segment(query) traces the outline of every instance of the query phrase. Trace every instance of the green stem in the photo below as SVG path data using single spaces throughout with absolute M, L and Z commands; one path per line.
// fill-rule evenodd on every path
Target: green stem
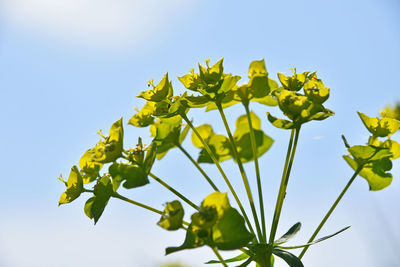
M 215 191 L 219 192 L 219 190 L 216 186 L 212 181 L 210 178 L 201 167 L 190 155 L 181 145 L 182 144 L 177 143 L 176 145 L 188 158 L 195 166 L 200 172 L 211 186 Z
M 201 142 L 209 155 L 213 161 L 220 172 L 225 182 L 230 190 L 236 201 L 248 226 L 250 231 L 254 234 L 254 230 L 250 222 L 241 202 L 238 196 L 226 175 L 219 163 L 214 154 L 208 145 L 194 126 L 184 113 L 180 115 L 186 122 Z
M 218 251 L 215 247 L 211 247 L 213 251 L 221 263 L 224 267 L 228 267 L 227 263 L 226 263 Z
M 237 162 L 242 178 L 246 191 L 248 197 L 252 212 L 256 226 L 259 239 L 261 241 L 263 240 L 263 236 L 261 230 L 254 203 L 249 183 L 242 163 L 238 153 L 237 147 L 231 132 L 221 105 L 221 103 L 217 102 L 216 103 L 216 104 L 222 119 L 225 127 L 232 147 L 233 155 Z
M 262 241 L 266 243 L 266 227 L 264 209 L 264 204 L 262 190 L 261 179 L 258 160 L 258 154 L 256 141 L 253 127 L 252 125 L 251 114 L 249 110 L 249 105 L 248 103 L 244 105 L 249 125 L 250 132 L 250 136 L 253 153 L 257 182 L 258 191 L 260 208 L 260 212 L 262 228 Z
M 195 209 L 198 210 L 199 210 L 199 207 L 192 202 L 176 190 L 166 183 L 161 179 L 152 173 L 150 171 L 149 176 L 152 178 L 162 185 L 170 191 L 180 198 Z
M 286 195 L 286 191 L 294 158 L 298 141 L 300 131 L 300 127 L 292 130 L 288 149 L 288 153 L 286 158 L 284 171 L 283 173 L 279 191 L 276 204 L 271 230 L 269 242 L 271 244 L 274 242 L 278 225 L 279 223 L 280 216 L 282 209 L 284 200 Z M 288 162 L 289 150 L 290 152 L 290 158 Z M 293 135 L 295 135 L 294 142 L 293 141 Z M 293 147 L 291 147 L 292 145 L 293 143 Z
M 116 192 L 111 196 L 119 199 L 127 202 L 140 207 L 158 214 L 161 215 L 163 214 L 163 212 L 159 210 L 146 205 L 128 198 L 125 197 L 121 195 Z M 185 225 L 189 225 L 189 223 L 184 221 L 182 223 Z
M 313 241 L 328 219 L 344 195 L 355 179 L 361 170 L 362 170 L 363 166 L 360 166 L 355 172 L 346 185 L 340 194 L 327 213 L 310 238 L 307 243 L 309 243 Z M 299 256 L 299 259 L 301 259 L 309 248 L 309 246 L 305 246 L 307 247 L 304 247 Z

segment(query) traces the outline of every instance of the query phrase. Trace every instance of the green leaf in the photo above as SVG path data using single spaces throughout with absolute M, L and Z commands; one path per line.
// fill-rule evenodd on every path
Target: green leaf
M 240 100 L 235 99 L 235 91 L 227 91 L 229 92 L 225 93 L 222 99 L 221 104 L 222 108 L 224 109 L 234 105 L 240 102 Z M 209 111 L 218 109 L 215 102 L 212 101 L 208 103 L 205 111 L 207 112 Z
M 218 82 L 221 78 L 223 74 L 223 58 L 216 63 L 211 67 L 209 67 L 209 61 L 211 60 L 206 60 L 206 62 L 207 68 L 204 68 L 199 62 L 199 67 L 200 77 L 205 83 L 210 84 L 214 84 Z
M 235 137 L 239 137 L 243 135 L 248 133 L 250 130 L 249 123 L 247 117 L 247 115 L 242 115 L 240 116 L 239 116 L 235 123 L 236 129 L 234 135 Z M 253 112 L 250 112 L 251 122 L 252 120 L 252 125 L 253 129 L 258 130 L 262 129 L 261 128 L 261 121 L 259 117 Z
M 243 218 L 235 208 L 230 208 L 225 210 L 222 216 L 213 227 L 212 232 L 212 237 L 213 241 L 218 249 L 223 250 L 232 250 L 241 248 L 247 245 L 254 237 L 245 227 L 245 222 Z
M 149 149 L 146 154 L 143 165 L 143 169 L 146 174 L 149 174 L 154 163 L 156 157 L 157 145 L 156 143 L 152 143 L 149 148 Z
M 302 223 L 298 222 L 289 229 L 284 235 L 274 242 L 274 245 L 278 245 L 286 242 L 293 238 L 300 230 L 301 228 L 301 224 Z
M 182 227 L 182 223 L 184 215 L 184 211 L 182 206 L 180 202 L 178 200 L 174 200 L 174 201 L 165 203 L 167 204 L 164 210 L 160 220 L 157 224 L 161 227 L 167 230 L 176 230 Z
M 73 166 L 71 169 L 67 183 L 67 187 L 66 191 L 62 194 L 59 201 L 59 205 L 69 203 L 79 197 L 83 190 L 83 180 L 81 176 L 77 167 Z
M 340 233 L 350 228 L 350 226 L 346 227 L 333 234 L 323 237 L 303 245 L 295 246 L 287 246 L 289 247 L 283 246 L 278 246 L 275 248 L 286 249 L 295 249 L 302 248 L 308 246 L 313 245 L 317 243 L 321 242 L 339 234 Z
M 366 179 L 369 185 L 369 189 L 372 191 L 376 191 L 381 190 L 385 188 L 391 184 L 393 178 L 391 174 L 386 172 L 391 169 L 392 165 L 390 160 L 384 157 L 383 159 L 375 161 L 371 163 L 366 164 L 360 172 L 359 175 Z M 344 155 L 343 157 L 346 161 L 354 170 L 358 169 L 358 165 L 359 166 L 355 160 L 348 156 Z
M 383 147 L 388 148 L 389 148 L 390 153 L 392 153 L 393 154 L 391 158 L 392 159 L 396 159 L 400 157 L 400 144 L 398 142 L 388 139 L 390 140 L 386 140 L 383 144 Z
M 190 129 L 190 126 L 188 125 L 186 125 L 182 131 L 179 137 L 179 143 L 181 144 L 185 139 Z
M 285 89 L 292 91 L 299 91 L 303 86 L 306 80 L 307 76 L 309 72 L 305 72 L 301 74 L 297 74 L 296 71 L 296 69 L 294 69 L 294 75 L 292 76 L 285 76 L 284 74 L 280 73 L 278 73 L 278 77 L 281 83 Z
M 192 69 L 190 70 L 191 74 L 187 74 L 181 77 L 178 77 L 179 80 L 185 87 L 186 88 L 190 90 L 197 91 L 197 89 L 203 85 L 203 81 L 201 79 L 199 74 L 194 73 L 194 69 Z
M 268 74 L 265 66 L 265 60 L 263 59 L 261 60 L 255 60 L 250 63 L 248 74 L 248 77 L 251 78 L 256 75 L 266 75 Z
M 172 86 L 169 81 L 168 78 L 168 73 L 166 73 L 157 86 L 149 90 L 141 92 L 137 97 L 143 98 L 149 101 L 158 102 L 163 100 L 167 98 L 168 94 L 172 91 Z
M 123 146 L 123 134 L 124 134 L 122 122 L 122 117 L 121 119 L 113 123 L 109 132 L 109 136 L 102 141 L 98 142 L 96 146 L 93 148 L 91 153 L 93 153 L 91 157 L 93 161 L 101 163 L 107 163 L 112 162 L 119 158 L 122 154 Z
M 355 145 L 347 149 L 354 158 L 355 159 L 362 164 L 382 159 L 383 158 L 388 158 L 392 156 L 392 154 L 389 149 L 369 145 L 363 146 L 365 145 Z
M 203 140 L 204 139 L 207 143 L 207 141 L 214 133 L 211 125 L 209 124 L 203 124 L 195 128 Z M 193 145 L 198 148 L 202 148 L 204 147 L 203 144 L 194 132 L 192 132 L 192 139 L 191 137 L 192 143 Z
M 223 260 L 227 263 L 235 262 L 244 260 L 249 258 L 250 256 L 248 254 L 244 253 L 240 254 L 239 255 L 229 259 Z M 211 260 L 207 262 L 204 264 L 209 264 L 222 263 L 218 260 Z
M 141 166 L 128 164 L 124 163 L 113 163 L 109 168 L 109 172 L 112 178 L 120 182 L 125 181 L 123 185 L 123 187 L 129 189 L 138 187 L 143 186 L 149 183 L 146 172 L 145 171 Z
M 372 118 L 360 112 L 358 112 L 358 114 L 366 127 L 374 136 L 380 137 L 384 137 L 389 136 L 393 134 L 399 130 L 400 126 L 400 121 L 396 120 L 397 119 L 387 118 L 385 117 L 380 119 L 378 118 Z
M 160 160 L 170 149 L 175 148 L 177 143 L 178 145 L 181 132 L 182 119 L 179 115 L 168 118 L 161 118 L 156 121 L 153 125 L 151 125 L 150 129 L 152 133 L 155 137 L 153 141 L 157 144 L 157 159 Z
M 305 83 L 304 88 L 305 95 L 312 101 L 321 104 L 326 101 L 329 97 L 330 89 L 323 84 L 322 80 L 316 78 L 316 76 L 313 76 L 313 78 Z
M 207 106 L 211 100 L 209 96 L 207 95 L 198 95 L 200 96 L 188 95 L 186 93 L 186 95 L 182 97 L 182 104 L 190 108 L 201 108 Z
M 93 149 L 88 149 L 84 154 L 79 161 L 79 166 L 81 169 L 83 181 L 84 184 L 87 184 L 95 180 L 99 175 L 99 173 L 103 165 L 103 164 L 93 161 L 94 151 Z
M 170 247 L 166 248 L 166 255 L 168 255 L 172 253 L 187 249 L 190 249 L 202 246 L 204 244 L 200 242 L 200 241 L 192 230 L 192 225 L 189 225 L 188 230 L 187 228 L 185 239 L 182 245 L 177 247 Z
M 218 91 L 219 94 L 226 93 L 232 90 L 236 85 L 236 83 L 242 78 L 239 76 L 233 76 L 229 74 L 225 76 L 221 86 Z
M 100 178 L 98 182 L 94 188 L 94 197 L 90 198 L 86 203 L 84 209 L 85 213 L 89 218 L 94 219 L 94 223 L 96 224 L 103 212 L 110 198 L 113 193 L 113 187 L 110 178 L 105 176 Z
M 231 146 L 228 138 L 223 135 L 215 134 L 210 137 L 208 141 L 208 145 L 218 161 L 219 162 L 221 162 L 230 159 L 232 156 L 231 150 Z M 203 148 L 200 152 L 199 156 L 197 161 L 200 163 L 214 163 L 205 148 Z
M 275 127 L 283 129 L 292 129 L 296 128 L 296 125 L 292 122 L 287 120 L 281 119 L 279 119 L 273 116 L 268 112 L 267 111 L 267 115 L 268 119 Z
M 300 259 L 298 258 L 294 255 L 286 251 L 278 249 L 275 249 L 271 252 L 275 255 L 279 257 L 285 261 L 290 267 L 304 267 L 304 266 Z

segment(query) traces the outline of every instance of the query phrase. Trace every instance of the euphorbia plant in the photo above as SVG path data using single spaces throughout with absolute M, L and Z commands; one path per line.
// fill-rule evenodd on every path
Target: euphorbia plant
M 146 101 L 142 108 L 129 120 L 129 124 L 138 127 L 149 127 L 153 139 L 149 145 L 144 145 L 140 136 L 136 147 L 128 148 L 123 144 L 124 130 L 122 118 L 112 125 L 108 136 L 99 133 L 102 138 L 94 147 L 87 150 L 79 161 L 79 167 L 73 166 L 67 181 L 62 180 L 68 188 L 61 196 L 59 204 L 69 203 L 84 193 L 92 194 L 85 204 L 84 211 L 87 216 L 97 222 L 111 198 L 117 198 L 161 215 L 158 225 L 168 231 L 186 230 L 186 237 L 181 245 L 166 248 L 166 254 L 204 246 L 210 247 L 218 259 L 207 263 L 219 263 L 225 266 L 229 263 L 243 261 L 239 266 L 246 266 L 252 262 L 262 267 L 274 265 L 274 256 L 282 258 L 288 265 L 294 267 L 303 266 L 301 260 L 310 245 L 317 243 L 344 231 L 347 227 L 331 235 L 315 240 L 317 235 L 355 178 L 359 175 L 367 179 L 371 190 L 380 190 L 390 185 L 393 176 L 388 172 L 392 167 L 392 160 L 400 156 L 400 145 L 390 138 L 400 127 L 400 121 L 392 116 L 395 112 L 386 111 L 383 118 L 371 118 L 362 113 L 358 114 L 371 135 L 367 144 L 350 146 L 343 136 L 349 154 L 343 158 L 356 171 L 306 244 L 295 246 L 284 245 L 300 230 L 301 224 L 296 222 L 280 239 L 276 235 L 301 129 L 311 121 L 321 121 L 335 114 L 323 105 L 329 97 L 330 90 L 314 72 L 297 73 L 296 68 L 290 77 L 278 72 L 279 84 L 270 78 L 263 60 L 251 62 L 248 74 L 249 82 L 238 86 L 239 76 L 224 73 L 222 59 L 212 66 L 206 60 L 206 66 L 199 65 L 199 73 L 192 70 L 178 79 L 189 90 L 174 96 L 172 84 L 167 73 L 156 86 L 149 80 L 150 89 L 142 92 L 138 96 Z M 272 223 L 268 234 L 265 218 L 262 188 L 262 179 L 259 166 L 259 159 L 273 145 L 273 139 L 262 131 L 260 117 L 250 110 L 251 102 L 257 102 L 270 107 L 278 106 L 286 118 L 278 118 L 267 112 L 266 117 L 271 125 L 291 132 Z M 177 147 L 200 172 L 210 186 L 210 191 L 199 206 L 153 173 L 156 160 L 162 160 L 168 151 Z M 149 178 L 155 180 L 192 208 L 191 216 L 186 218 L 182 203 L 178 200 L 167 201 L 163 211 L 128 198 L 117 193 L 120 186 L 131 189 L 149 184 Z M 214 132 L 211 124 L 194 125 L 195 121 L 189 118 L 189 111 L 204 107 L 206 111 L 217 110 L 226 131 L 226 135 Z M 232 159 L 236 162 L 251 209 L 246 211 L 233 185 L 221 166 L 221 162 Z M 244 115 L 237 117 L 234 132 L 226 120 L 225 109 L 240 102 L 244 108 Z M 209 163 L 216 166 L 229 191 L 224 193 L 215 184 L 216 175 L 208 175 L 200 165 Z M 254 198 L 243 164 L 253 161 L 257 183 L 258 199 Z M 192 142 L 200 151 L 196 161 L 181 144 L 191 129 Z M 218 250 L 239 250 L 239 255 L 231 259 L 223 259 Z M 298 257 L 289 250 L 304 248 Z M 232 207 L 227 194 L 232 196 L 238 209 Z

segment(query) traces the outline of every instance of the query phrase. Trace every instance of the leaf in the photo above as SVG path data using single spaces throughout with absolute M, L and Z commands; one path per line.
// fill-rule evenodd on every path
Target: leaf
M 386 158 L 364 165 L 363 169 L 360 171 L 359 175 L 366 179 L 369 185 L 369 189 L 372 191 L 377 191 L 381 190 L 385 188 L 391 184 L 393 178 L 391 174 L 386 172 L 391 169 L 391 161 Z M 348 156 L 344 155 L 343 157 L 350 166 L 355 170 L 359 167 L 355 160 Z
M 221 105 L 223 109 L 227 108 L 236 104 L 240 102 L 240 100 L 235 99 L 235 91 L 228 91 L 224 96 L 221 102 Z M 207 106 L 205 111 L 208 112 L 209 111 L 218 109 L 215 102 L 214 101 L 210 101 L 207 105 Z
M 303 86 L 306 80 L 308 73 L 309 72 L 305 72 L 301 74 L 297 74 L 296 71 L 296 69 L 294 69 L 294 75 L 292 76 L 285 76 L 284 74 L 280 73 L 278 73 L 278 77 L 281 83 L 285 89 L 293 91 L 299 91 Z
M 143 164 L 143 169 L 146 174 L 149 174 L 154 163 L 156 157 L 157 145 L 156 143 L 152 143 L 149 148 L 149 149 L 146 154 Z
M 166 73 L 157 86 L 156 86 L 152 89 L 145 91 L 141 92 L 137 97 L 143 98 L 149 101 L 158 102 L 164 100 L 172 90 L 172 87 L 168 79 L 168 73 Z
M 191 95 L 186 95 L 182 97 L 182 104 L 190 108 L 201 108 L 207 106 L 207 105 L 211 100 L 209 96 L 207 95 L 201 95 L 197 96 Z
M 143 186 L 149 183 L 149 181 L 147 175 L 145 171 L 141 166 L 128 164 L 124 163 L 113 163 L 109 168 L 109 172 L 112 178 L 120 182 L 125 181 L 123 185 L 123 187 L 129 189 L 138 187 Z
M 211 67 L 209 67 L 209 61 L 211 60 L 206 60 L 206 62 L 207 68 L 204 68 L 199 62 L 199 67 L 200 77 L 205 83 L 210 84 L 214 84 L 218 82 L 221 78 L 223 74 L 223 58 L 222 58 Z
M 243 163 L 248 162 L 253 160 L 254 158 L 253 150 L 251 144 L 251 140 L 250 133 L 246 133 L 245 135 L 241 136 L 241 138 L 236 140 L 235 141 L 238 151 L 239 156 L 241 160 Z M 254 133 L 256 142 L 257 152 L 257 157 L 260 157 L 269 150 L 273 143 L 273 139 L 260 130 L 255 130 Z
M 235 123 L 236 129 L 234 135 L 234 136 L 239 137 L 249 132 L 250 130 L 249 123 L 247 117 L 247 115 L 243 115 L 239 116 Z M 252 120 L 252 125 L 253 129 L 258 130 L 262 129 L 261 128 L 261 121 L 259 117 L 253 112 L 250 112 L 251 122 Z
M 362 164 L 382 159 L 383 158 L 388 158 L 392 156 L 392 154 L 389 149 L 369 145 L 363 146 L 365 145 L 355 145 L 347 149 L 354 158 L 355 159 Z
M 191 74 L 187 74 L 181 77 L 178 77 L 179 80 L 185 87 L 186 88 L 190 90 L 197 91 L 197 90 L 203 83 L 204 82 L 200 79 L 200 75 L 195 73 L 194 74 L 194 69 L 192 69 L 190 70 Z
M 218 249 L 223 250 L 229 250 L 238 249 L 243 247 L 247 245 L 254 237 L 245 227 L 245 222 L 243 218 L 235 208 L 229 208 L 224 212 L 222 216 L 213 227 L 212 232 L 212 238 L 214 243 Z
M 181 228 L 184 215 L 184 211 L 182 206 L 180 202 L 178 200 L 174 200 L 174 201 L 165 203 L 167 204 L 164 210 L 160 220 L 157 224 L 161 227 L 167 230 L 176 230 L 180 228 Z
M 103 165 L 101 163 L 93 161 L 94 152 L 93 149 L 88 149 L 84 154 L 79 161 L 79 166 L 81 169 L 83 181 L 84 184 L 87 184 L 95 180 L 99 175 L 99 173 Z
M 236 84 L 241 78 L 240 76 L 233 76 L 229 74 L 226 76 L 225 76 L 221 86 L 218 91 L 219 94 L 224 93 L 226 93 L 232 90 Z
M 71 169 L 67 183 L 67 187 L 66 191 L 62 194 L 59 201 L 59 205 L 60 205 L 72 202 L 74 200 L 79 197 L 83 190 L 83 180 L 81 176 L 77 167 L 73 166 Z
M 358 114 L 366 127 L 374 136 L 383 137 L 389 136 L 393 134 L 399 130 L 400 126 L 400 121 L 396 120 L 397 119 L 387 118 L 385 117 L 380 119 L 378 118 L 372 118 L 360 112 L 358 112 Z
M 329 97 L 330 89 L 323 84 L 322 80 L 318 79 L 316 77 L 308 81 L 304 84 L 304 91 L 306 96 L 312 101 L 321 104 L 326 101 Z
M 207 141 L 214 133 L 211 125 L 209 124 L 203 124 L 197 127 L 196 128 L 197 131 L 203 140 Z M 195 147 L 199 148 L 203 148 L 204 147 L 203 144 L 194 132 L 192 132 L 192 143 Z
M 304 267 L 304 266 L 300 259 L 296 257 L 296 256 L 286 251 L 278 249 L 275 249 L 271 252 L 275 255 L 281 258 L 291 267 Z
M 230 159 L 232 156 L 231 150 L 231 146 L 229 142 L 229 139 L 223 135 L 215 134 L 209 138 L 209 139 L 207 143 L 211 150 L 214 154 L 218 162 L 221 162 Z M 214 163 L 210 156 L 204 147 L 200 152 L 199 156 L 197 161 L 200 163 Z
M 101 216 L 109 200 L 114 191 L 113 190 L 113 186 L 112 186 L 110 178 L 106 176 L 105 176 L 101 178 L 100 177 L 99 183 L 95 185 L 94 190 L 94 197 L 90 198 L 86 203 L 84 209 L 85 213 L 89 218 L 94 219 L 94 221 L 95 225 Z
M 273 116 L 268 112 L 267 111 L 267 115 L 268 119 L 275 127 L 283 129 L 292 129 L 296 128 L 296 127 L 293 122 L 287 120 L 281 119 L 279 119 Z
M 181 144 L 185 139 L 190 129 L 189 125 L 186 125 L 182 131 L 179 137 L 179 143 Z
M 290 228 L 284 235 L 274 242 L 274 246 L 275 244 L 279 244 L 278 245 L 286 242 L 293 238 L 300 230 L 301 228 L 301 224 L 302 223 L 298 222 Z
M 196 236 L 193 232 L 192 229 L 192 225 L 189 225 L 188 229 L 186 230 L 186 234 L 185 239 L 182 245 L 177 247 L 170 247 L 166 248 L 166 255 L 168 255 L 172 253 L 187 249 L 190 249 L 202 246 L 203 244 L 199 242 Z
M 347 227 L 346 227 L 333 234 L 323 237 L 306 244 L 297 246 L 287 246 L 289 247 L 283 246 L 278 246 L 275 248 L 286 249 L 295 249 L 302 248 L 308 246 L 313 245 L 317 243 L 321 242 L 330 238 L 350 228 L 350 226 L 349 226 Z
M 121 119 L 113 123 L 109 132 L 109 136 L 102 141 L 98 142 L 96 146 L 93 148 L 92 160 L 96 162 L 103 163 L 107 163 L 112 162 L 119 158 L 122 154 L 123 146 L 123 134 L 124 134 L 122 122 L 122 117 Z
M 244 260 L 249 258 L 250 256 L 248 254 L 244 253 L 240 254 L 239 255 L 229 259 L 223 260 L 227 263 L 235 262 Z M 218 260 L 211 260 L 207 262 L 204 264 L 209 264 L 222 263 Z
M 268 74 L 265 66 L 265 60 L 263 59 L 261 60 L 255 60 L 250 63 L 248 74 L 248 77 L 251 78 L 255 75 L 266 75 Z
M 159 160 L 171 149 L 175 147 L 179 140 L 181 133 L 182 118 L 179 115 L 168 118 L 161 118 L 156 121 L 151 127 L 152 132 L 155 137 L 153 141 L 157 144 L 157 159 Z
M 231 208 L 227 194 L 228 193 L 214 192 L 210 194 L 202 201 L 201 206 L 201 208 L 205 209 L 206 208 L 214 208 L 217 212 L 219 219 L 223 216 L 225 212 Z
M 383 147 L 388 148 L 389 148 L 390 153 L 392 153 L 393 154 L 391 158 L 392 159 L 396 159 L 400 157 L 400 144 L 397 142 L 393 140 L 388 139 L 383 143 Z

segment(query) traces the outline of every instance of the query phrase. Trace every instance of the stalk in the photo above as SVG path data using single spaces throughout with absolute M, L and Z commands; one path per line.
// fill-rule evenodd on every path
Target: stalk
M 310 238 L 307 243 L 309 243 L 313 241 L 328 219 L 340 201 L 359 173 L 362 170 L 363 166 L 360 166 L 355 172 L 346 185 L 340 194 L 327 213 Z M 299 259 L 301 259 L 309 248 L 309 246 L 305 246 L 307 247 L 304 247 L 299 256 Z
M 152 178 L 162 185 L 170 191 L 180 198 L 195 209 L 198 210 L 199 210 L 199 207 L 192 202 L 176 190 L 172 187 L 166 183 L 161 179 L 152 173 L 150 171 L 149 176 Z
M 182 144 L 177 143 L 176 145 L 188 158 L 200 172 L 207 181 L 215 191 L 219 192 L 219 190 L 215 184 L 214 184 L 210 178 L 201 167 L 190 155 L 181 145 Z
M 191 122 L 184 113 L 180 115 L 186 122 L 196 135 L 201 142 L 220 172 L 225 182 L 230 190 L 236 201 L 248 226 L 251 233 L 255 234 L 254 230 L 245 211 L 241 202 L 238 196 L 226 175 L 219 163 L 214 154 L 208 145 Z
M 282 177 L 281 183 L 274 214 L 271 230 L 270 236 L 269 243 L 273 243 L 275 239 L 277 229 L 279 222 L 280 216 L 282 209 L 284 200 L 286 195 L 286 191 L 290 175 L 291 169 L 293 163 L 296 150 L 300 131 L 300 127 L 292 130 L 288 149 L 288 153 L 286 158 L 284 171 Z M 289 149 L 291 150 L 289 162 L 288 161 Z M 294 143 L 293 140 L 293 133 L 295 132 Z M 293 141 L 293 147 L 290 149 L 292 143 Z
M 211 247 L 214 253 L 217 257 L 221 263 L 224 267 L 228 267 L 227 263 L 226 263 L 218 251 L 215 247 Z
M 248 180 L 240 158 L 238 154 L 237 148 L 228 124 L 224 113 L 221 104 L 217 102 L 216 104 L 217 106 L 225 127 L 231 144 L 234 156 L 238 164 L 238 165 L 242 178 L 246 191 L 248 197 L 252 212 L 256 226 L 257 231 L 259 239 L 261 242 L 263 240 L 263 236 L 261 230 L 259 222 L 252 195 Z
M 266 227 L 264 209 L 264 204 L 262 190 L 261 179 L 258 160 L 257 149 L 256 141 L 254 131 L 252 124 L 251 115 L 249 109 L 249 105 L 248 103 L 244 105 L 249 125 L 251 143 L 253 152 L 254 160 L 256 175 L 258 191 L 260 208 L 260 212 L 262 228 L 262 241 L 266 243 Z

